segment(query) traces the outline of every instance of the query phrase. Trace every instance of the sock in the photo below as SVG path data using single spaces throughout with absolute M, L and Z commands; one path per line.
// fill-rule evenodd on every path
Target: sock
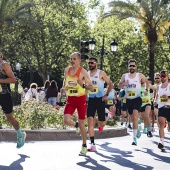
M 137 133 L 137 129 L 133 129 L 133 138 L 136 138 Z
M 148 125 L 147 127 L 147 131 L 151 131 L 151 125 Z
M 77 121 L 75 127 L 78 128 L 79 126 L 78 127 L 78 123 Z
M 90 137 L 91 143 L 92 144 L 93 143 L 94 145 L 94 136 L 92 137 Z
M 164 144 L 164 138 L 160 138 L 160 142 L 163 146 Z
M 87 145 L 85 144 L 81 145 L 84 147 L 87 147 Z
M 20 137 L 22 137 L 23 134 L 20 128 L 15 132 L 17 132 L 17 136 Z

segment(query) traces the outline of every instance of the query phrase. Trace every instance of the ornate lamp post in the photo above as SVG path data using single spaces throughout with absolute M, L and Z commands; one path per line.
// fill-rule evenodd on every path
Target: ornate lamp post
M 107 55 L 108 53 L 105 49 L 105 38 L 104 36 L 102 41 L 102 45 L 101 49 L 96 53 L 100 54 L 101 58 L 100 56 L 100 68 L 102 71 L 103 67 L 104 55 Z M 113 41 L 112 41 L 110 45 L 111 49 L 112 53 L 113 52 L 117 51 L 118 44 L 115 40 Z M 94 50 L 96 42 L 92 39 L 90 40 L 89 41 L 89 50 L 91 50 L 91 54 L 93 50 Z

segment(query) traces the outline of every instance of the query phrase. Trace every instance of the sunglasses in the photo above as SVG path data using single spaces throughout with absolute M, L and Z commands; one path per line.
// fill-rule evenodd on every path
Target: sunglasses
M 154 78 L 157 79 L 161 79 L 159 78 Z
M 136 67 L 136 65 L 129 65 L 129 67 Z
M 166 76 L 167 75 L 164 74 L 160 75 L 160 78 L 166 78 Z
M 97 62 L 88 62 L 89 66 L 91 64 L 95 64 Z

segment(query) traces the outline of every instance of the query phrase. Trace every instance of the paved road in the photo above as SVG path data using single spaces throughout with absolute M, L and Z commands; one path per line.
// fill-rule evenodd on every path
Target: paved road
M 122 137 L 104 139 L 100 139 L 96 140 L 97 152 L 95 153 L 88 153 L 87 157 L 77 156 L 80 150 L 81 142 L 77 140 L 78 141 L 36 141 L 26 142 L 25 146 L 19 150 L 15 148 L 17 143 L 13 142 L 0 142 L 0 170 L 81 170 L 85 170 L 89 169 L 94 170 L 132 170 L 130 169 L 139 170 L 170 170 L 170 133 L 166 132 L 165 147 L 166 145 L 166 153 L 160 151 L 157 147 L 157 142 L 159 142 L 158 131 L 157 128 L 153 138 L 147 138 L 145 134 L 142 134 L 141 138 L 138 141 L 138 146 L 132 146 L 132 131 L 128 130 L 129 135 Z

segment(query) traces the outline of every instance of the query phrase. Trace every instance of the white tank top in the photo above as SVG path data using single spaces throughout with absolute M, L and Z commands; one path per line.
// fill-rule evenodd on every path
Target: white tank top
M 136 73 L 136 76 L 133 78 L 129 78 L 129 74 L 131 73 L 126 73 L 125 76 L 125 81 L 127 81 L 128 79 L 129 83 L 126 87 L 125 85 L 125 90 L 126 98 L 129 99 L 134 99 L 141 96 L 141 83 L 139 79 L 139 73 Z
M 105 81 L 100 79 L 100 75 L 99 77 L 101 70 L 98 69 L 94 76 L 91 77 L 90 75 L 90 71 L 88 71 L 88 73 L 92 82 L 93 86 L 94 86 L 94 90 L 93 91 L 89 91 L 89 97 L 91 98 L 95 98 L 95 97 L 99 98 L 104 96 L 104 85 Z
M 166 99 L 161 97 L 161 96 L 167 94 L 165 95 L 170 96 L 170 84 L 169 82 L 166 88 L 162 88 L 160 84 L 158 87 L 158 108 L 160 108 L 164 106 L 170 106 L 170 99 Z

